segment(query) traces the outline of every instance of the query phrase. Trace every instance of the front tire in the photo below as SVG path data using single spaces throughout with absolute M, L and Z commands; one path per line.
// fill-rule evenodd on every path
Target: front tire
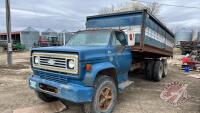
M 37 96 L 42 100 L 45 102 L 51 102 L 57 100 L 55 97 L 49 95 L 42 92 L 40 92 L 36 91 Z
M 116 85 L 114 81 L 111 77 L 107 76 L 102 76 L 98 78 L 97 79 L 94 87 L 95 89 L 92 101 L 93 102 L 89 103 L 83 104 L 82 109 L 84 112 L 85 113 L 112 113 L 113 110 L 117 101 L 117 89 Z

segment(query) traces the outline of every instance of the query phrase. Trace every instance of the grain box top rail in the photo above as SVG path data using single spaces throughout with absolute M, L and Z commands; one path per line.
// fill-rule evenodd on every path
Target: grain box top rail
M 149 19 L 150 18 L 161 27 L 174 38 L 174 33 L 171 32 L 161 21 L 147 11 L 145 10 L 138 10 L 136 11 L 131 11 L 119 12 L 115 13 L 103 14 L 91 16 L 87 16 L 87 20 L 95 18 L 100 18 L 114 16 L 125 15 L 136 14 L 145 13 L 145 12 L 149 15 Z

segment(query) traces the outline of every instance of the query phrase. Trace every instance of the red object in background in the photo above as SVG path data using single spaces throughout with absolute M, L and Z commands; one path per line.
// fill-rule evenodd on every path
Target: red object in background
M 190 61 L 191 60 L 187 57 L 185 57 L 181 59 L 182 63 L 189 63 Z
M 192 61 L 187 57 L 185 57 L 181 59 L 182 63 L 183 63 L 182 67 L 187 66 L 189 66 L 190 69 L 196 70 L 197 69 L 196 65 L 199 64 L 200 64 L 200 63 L 199 63 L 196 61 Z
M 44 37 L 40 37 L 38 42 L 40 46 L 48 46 L 48 41 L 43 38 Z

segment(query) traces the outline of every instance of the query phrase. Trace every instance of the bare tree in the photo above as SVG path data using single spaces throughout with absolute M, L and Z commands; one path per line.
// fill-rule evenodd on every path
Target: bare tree
M 152 14 L 156 16 L 158 16 L 158 15 L 160 12 L 161 5 L 157 2 L 159 1 L 153 1 L 152 3 L 148 3 L 146 6 L 147 10 Z
M 103 7 L 103 8 L 99 10 L 99 14 L 104 14 L 113 13 L 115 10 L 115 6 L 113 5 L 110 7 Z
M 99 14 L 105 14 L 117 12 L 131 11 L 138 10 L 146 9 L 152 14 L 156 16 L 158 16 L 160 11 L 161 5 L 157 2 L 159 1 L 153 1 L 152 3 L 148 3 L 146 4 L 136 1 L 131 1 L 133 2 L 128 2 L 122 3 L 118 5 L 115 8 L 113 4 L 111 7 L 107 7 L 100 9 Z
M 192 40 L 194 41 L 198 39 L 198 32 L 200 29 L 200 27 L 196 26 L 190 26 L 190 28 L 192 31 L 193 36 Z

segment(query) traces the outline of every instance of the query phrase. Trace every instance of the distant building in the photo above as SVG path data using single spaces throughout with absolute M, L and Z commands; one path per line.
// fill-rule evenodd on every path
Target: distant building
M 62 41 L 62 40 L 58 35 L 58 33 L 50 28 L 48 28 L 48 29 L 42 32 L 41 31 L 41 36 L 39 41 L 39 45 L 42 46 L 59 46 L 63 44 Z
M 46 29 L 45 31 L 41 32 L 41 36 L 46 37 L 44 38 L 54 37 L 58 37 L 58 36 L 57 32 L 50 28 Z
M 70 39 L 71 39 L 74 34 L 74 32 L 69 32 L 66 30 L 61 31 L 63 32 L 58 33 L 58 35 L 62 40 L 64 46 Z
M 198 32 L 198 35 L 197 40 L 200 41 L 200 32 Z
M 13 44 L 17 44 L 19 43 L 25 46 L 26 49 L 32 49 L 30 48 L 41 46 L 39 47 L 56 46 L 61 46 L 66 44 L 71 38 L 74 34 L 74 32 L 69 32 L 66 30 L 61 31 L 63 32 L 59 32 L 59 33 L 50 28 L 47 29 L 40 34 L 40 32 L 31 27 L 27 27 L 27 28 L 21 31 L 16 32 L 12 32 L 12 42 Z M 7 33 L 0 33 L 0 46 L 6 48 L 7 48 Z
M 38 31 L 31 27 L 27 27 L 27 28 L 21 31 L 15 32 L 13 32 L 11 33 L 12 43 L 15 44 L 19 43 L 25 46 L 26 49 L 30 49 L 39 43 L 38 42 L 40 36 L 39 31 Z M 0 33 L 0 46 L 7 47 L 7 34 L 5 33 Z
M 180 45 L 180 42 L 185 41 L 192 41 L 193 35 L 193 34 L 192 30 L 184 28 L 181 29 L 175 33 L 175 35 L 176 45 Z
M 41 36 L 39 40 L 39 45 L 42 46 L 60 46 L 64 45 L 70 40 L 74 33 L 73 32 L 69 32 L 66 30 L 60 31 L 62 32 L 57 32 L 50 28 L 48 28 L 48 29 L 42 32 L 41 31 Z

